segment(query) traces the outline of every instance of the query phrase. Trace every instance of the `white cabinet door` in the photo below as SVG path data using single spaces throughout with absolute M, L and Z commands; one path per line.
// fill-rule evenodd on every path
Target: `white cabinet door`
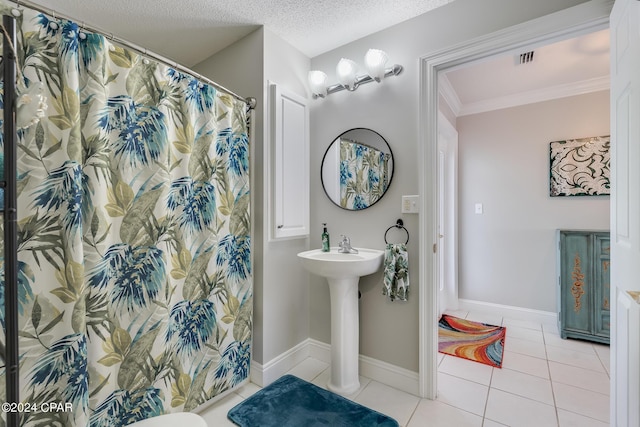
M 611 427 L 640 426 L 640 375 L 638 368 L 640 357 L 639 351 L 640 327 L 636 303 L 629 298 L 628 291 L 640 291 L 640 179 L 640 0 L 616 0 L 610 18 L 611 40 L 611 173 L 612 184 L 611 207 L 611 351 Z
M 309 191 L 310 180 L 309 175 L 309 113 L 306 99 L 273 83 L 269 83 L 270 106 L 270 141 L 267 156 L 269 181 L 268 199 L 269 211 L 269 240 L 307 237 L 309 233 L 309 206 L 310 202 Z

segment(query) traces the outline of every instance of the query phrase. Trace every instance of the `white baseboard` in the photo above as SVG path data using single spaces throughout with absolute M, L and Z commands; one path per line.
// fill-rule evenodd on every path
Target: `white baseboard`
M 261 387 L 264 387 L 272 383 L 309 356 L 308 340 L 307 339 L 263 365 L 251 360 L 251 381 Z
M 498 304 L 472 300 L 463 299 L 459 299 L 458 310 L 467 311 L 485 312 L 502 316 L 521 320 L 538 322 L 547 324 L 556 325 L 557 323 L 557 313 L 512 306 Z
M 366 356 L 360 354 L 359 359 L 359 371 L 360 375 L 405 392 L 415 395 L 419 395 L 419 376 L 417 372 L 411 371 L 401 367 Z M 330 345 L 313 339 L 309 339 L 309 356 L 327 363 L 331 363 Z
M 331 348 L 329 344 L 309 338 L 302 342 L 263 365 L 251 360 L 251 381 L 259 386 L 264 387 L 275 381 L 305 359 L 311 357 L 329 364 L 331 363 Z M 401 367 L 366 356 L 359 355 L 359 370 L 361 375 L 402 391 L 419 396 L 419 373 Z M 538 322 L 553 325 L 557 325 L 557 313 L 471 300 L 459 299 L 459 310 L 468 311 L 485 312 L 521 320 Z
M 251 381 L 260 386 L 266 386 L 283 375 L 307 357 L 311 357 L 326 363 L 331 364 L 330 345 L 313 339 L 307 339 L 293 348 L 273 359 L 265 365 L 261 365 L 252 360 L 251 373 Z M 419 378 L 418 373 L 370 357 L 359 355 L 359 369 L 360 375 L 405 392 L 415 395 L 419 395 Z

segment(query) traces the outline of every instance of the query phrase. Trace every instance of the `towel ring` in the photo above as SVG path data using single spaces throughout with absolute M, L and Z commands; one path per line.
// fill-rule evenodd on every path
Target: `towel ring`
M 395 225 L 393 225 L 386 230 L 384 238 L 386 244 L 390 243 L 387 240 L 387 235 L 390 230 L 394 228 L 400 228 L 404 230 L 406 232 L 407 236 L 405 244 L 408 244 L 409 240 L 409 234 L 408 230 L 404 227 L 404 224 L 402 219 L 398 219 Z

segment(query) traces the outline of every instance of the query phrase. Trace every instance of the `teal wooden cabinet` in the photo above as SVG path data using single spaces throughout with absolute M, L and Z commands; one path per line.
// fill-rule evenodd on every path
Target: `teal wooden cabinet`
M 610 335 L 609 287 L 610 267 L 610 232 L 604 231 L 558 230 L 559 250 L 558 262 L 559 268 L 559 312 L 558 319 L 561 338 L 576 338 L 608 344 Z

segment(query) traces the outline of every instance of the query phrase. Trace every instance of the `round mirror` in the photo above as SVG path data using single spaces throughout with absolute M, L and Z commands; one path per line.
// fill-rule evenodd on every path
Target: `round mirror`
M 354 128 L 343 133 L 333 140 L 324 155 L 321 168 L 321 177 L 324 190 L 333 203 L 346 210 L 361 210 L 370 207 L 383 197 L 391 182 L 393 175 L 393 156 L 387 141 L 379 134 L 371 129 L 361 128 Z

